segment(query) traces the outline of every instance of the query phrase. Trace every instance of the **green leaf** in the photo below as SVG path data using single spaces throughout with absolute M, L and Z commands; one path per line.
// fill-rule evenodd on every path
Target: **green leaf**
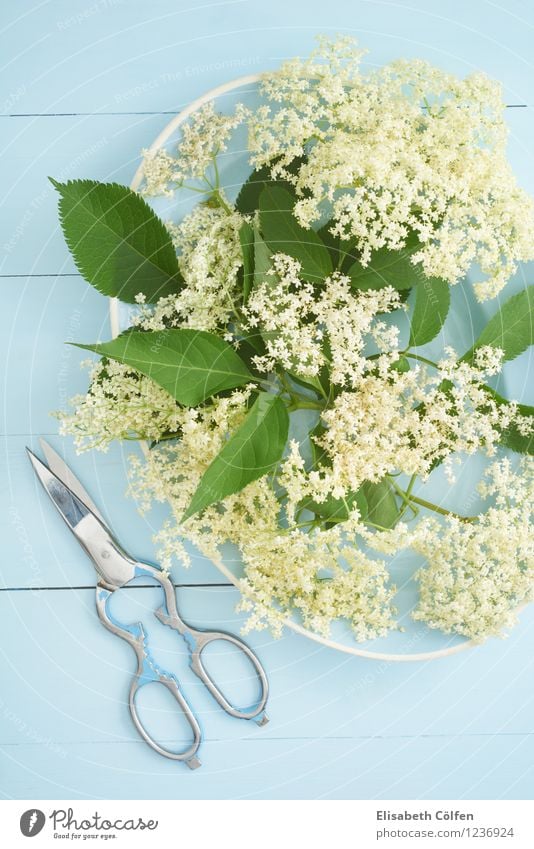
M 320 396 L 324 396 L 324 390 L 323 385 L 319 376 L 310 376 L 302 377 L 291 371 L 286 371 L 286 373 L 294 383 L 306 389 L 311 389 Z
M 92 180 L 75 180 L 62 184 L 50 179 L 60 194 L 59 213 L 65 238 L 80 274 L 102 294 L 133 303 L 138 293 L 143 293 L 150 304 L 162 297 L 178 292 L 184 283 L 179 270 L 176 254 L 167 229 L 143 198 L 128 188 L 114 183 L 102 183 Z
M 332 497 L 328 498 L 323 502 L 316 502 L 310 499 L 303 501 L 300 506 L 314 513 L 321 518 L 332 524 L 342 522 L 348 519 L 349 513 L 356 505 L 363 519 L 366 517 L 368 508 L 367 501 L 361 490 L 357 492 L 349 493 L 345 499 L 335 499 Z
M 268 182 L 272 182 L 270 176 L 271 166 L 265 166 L 254 170 L 250 175 L 241 188 L 236 199 L 235 205 L 237 210 L 243 214 L 253 214 L 259 208 L 259 198 L 262 190 Z
M 400 373 L 405 373 L 409 371 L 411 367 L 409 360 L 405 357 L 401 355 L 398 360 L 395 361 L 391 364 L 390 369 L 396 371 Z
M 184 329 L 169 329 L 162 331 L 147 332 L 136 330 L 129 330 L 109 342 L 90 345 L 76 344 L 81 348 L 103 355 L 132 367 L 153 380 L 165 389 L 181 404 L 194 407 L 216 393 L 243 385 L 254 379 L 251 374 L 232 346 L 217 336 L 203 331 Z
M 534 455 L 534 430 L 528 435 L 522 435 L 516 425 L 512 425 L 502 431 L 500 442 L 503 445 L 518 453 L 525 454 Z M 506 399 L 489 386 L 485 385 L 482 387 L 495 401 L 498 405 L 507 405 L 511 402 Z M 530 420 L 534 425 L 534 407 L 523 404 L 518 404 L 517 407 L 520 415 Z
M 301 227 L 293 215 L 294 198 L 286 189 L 277 184 L 265 185 L 260 196 L 260 224 L 263 237 L 273 254 L 279 252 L 289 255 L 301 263 L 301 275 L 303 279 L 313 282 L 321 281 L 332 272 L 332 263 L 329 252 L 315 231 Z
M 272 471 L 281 459 L 287 440 L 289 424 L 289 418 L 285 405 L 278 396 L 260 392 L 256 401 L 249 411 L 245 420 L 224 446 L 206 470 L 181 521 L 183 521 L 204 508 L 242 490 L 246 485 Z
M 271 177 L 272 163 L 254 170 L 250 175 L 241 188 L 236 199 L 235 205 L 237 210 L 243 214 L 254 214 L 259 207 L 259 199 L 262 191 L 266 184 L 275 184 L 283 187 L 292 194 L 295 203 L 295 195 L 293 186 L 288 182 L 280 179 L 273 181 Z M 290 164 L 285 166 L 288 171 L 296 175 L 301 166 L 306 162 L 306 157 L 302 156 L 294 159 Z
M 438 278 L 424 278 L 419 280 L 416 289 L 416 297 L 414 310 L 411 322 L 410 347 L 417 347 L 428 343 L 438 334 L 446 319 L 450 304 L 450 287 L 448 283 Z
M 243 222 L 239 231 L 239 237 L 241 246 L 243 261 L 243 303 L 246 304 L 253 285 L 254 277 L 254 252 L 255 248 L 254 235 L 254 231 L 251 225 L 247 222 Z
M 351 278 L 353 287 L 360 290 L 379 289 L 389 285 L 396 289 L 409 289 L 421 280 L 422 274 L 421 270 L 411 262 L 411 255 L 420 247 L 414 237 L 410 237 L 406 247 L 400 250 L 391 250 L 384 248 L 379 249 L 373 252 L 369 263 L 365 268 L 360 262 L 356 262 L 348 269 L 347 274 Z
M 488 322 L 473 347 L 462 357 L 463 361 L 472 362 L 476 349 L 487 345 L 504 350 L 504 361 L 513 359 L 534 343 L 534 286 L 529 286 L 522 291 L 505 302 L 499 310 Z
M 277 281 L 276 275 L 269 274 L 273 267 L 272 260 L 273 251 L 268 246 L 262 238 L 257 227 L 254 227 L 254 287 L 264 283 L 271 284 L 273 287 Z
M 515 424 L 502 431 L 500 443 L 518 453 L 532 455 L 534 455 L 534 430 L 528 435 L 523 435 L 519 430 Z M 530 419 L 534 426 L 534 407 L 522 404 L 518 404 L 518 411 L 524 417 Z
M 331 460 L 323 447 L 317 444 L 316 439 L 322 437 L 327 431 L 327 429 L 320 418 L 314 428 L 309 432 L 310 444 L 312 454 L 313 468 L 317 469 L 322 465 L 331 465 Z
M 385 477 L 378 483 L 365 482 L 361 489 L 368 505 L 368 512 L 367 517 L 370 522 L 385 528 L 392 528 L 395 524 L 398 514 L 398 509 L 393 487 Z

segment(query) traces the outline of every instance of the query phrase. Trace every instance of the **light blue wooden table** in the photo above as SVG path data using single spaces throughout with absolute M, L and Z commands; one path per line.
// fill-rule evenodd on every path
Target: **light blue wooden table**
M 528 609 L 509 638 L 448 659 L 424 664 L 385 664 L 347 657 L 289 633 L 277 642 L 264 632 L 249 637 L 267 667 L 271 682 L 270 725 L 261 730 L 224 716 L 187 672 L 184 653 L 174 634 L 151 624 L 159 660 L 177 671 L 202 718 L 206 735 L 202 769 L 194 773 L 155 754 L 133 733 L 124 699 L 133 661 L 129 648 L 103 630 L 94 613 L 93 569 L 41 495 L 23 451 L 43 434 L 66 452 L 135 554 L 151 558 L 155 513 L 142 520 L 124 495 L 126 455 L 119 445 L 108 454 L 75 458 L 69 443 L 61 444 L 49 412 L 86 387 L 78 350 L 63 346 L 63 339 L 91 340 L 108 335 L 107 304 L 77 276 L 58 229 L 54 193 L 46 178 L 89 177 L 129 183 L 141 151 L 181 106 L 217 83 L 274 66 L 285 56 L 309 52 L 316 32 L 351 32 L 370 48 L 369 63 L 379 64 L 398 56 L 420 56 L 461 74 L 480 68 L 503 81 L 511 130 L 510 155 L 523 185 L 534 192 L 532 141 L 534 134 L 533 8 L 531 2 L 466 0 L 330 0 L 195 2 L 180 0 L 19 0 L 3 7 L 0 98 L 2 215 L 1 246 L 2 328 L 0 350 L 3 410 L 0 491 L 1 568 L 0 573 L 0 792 L 3 798 L 531 798 L 534 787 L 534 611 Z M 241 621 L 234 611 L 237 594 L 210 564 L 199 560 L 191 571 L 174 573 L 184 614 L 196 623 L 237 630 Z M 147 620 L 157 601 L 154 589 L 130 589 L 118 603 L 120 615 Z M 171 712 L 158 712 L 154 720 L 168 740 L 181 736 Z M 524 386 L 525 359 L 517 366 L 525 402 L 534 403 Z M 534 269 L 524 268 L 513 285 L 521 287 Z

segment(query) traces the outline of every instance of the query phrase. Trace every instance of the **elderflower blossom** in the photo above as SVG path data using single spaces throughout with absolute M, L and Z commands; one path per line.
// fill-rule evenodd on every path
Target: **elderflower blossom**
M 165 434 L 178 432 L 180 425 L 180 409 L 171 395 L 152 380 L 133 369 L 114 360 L 103 359 L 97 362 L 91 360 L 85 361 L 81 365 L 90 369 L 90 385 L 86 394 L 73 397 L 70 402 L 73 408 L 71 412 L 60 412 L 55 414 L 60 421 L 60 434 L 73 436 L 77 450 L 82 451 L 93 449 L 106 450 L 114 439 L 158 439 Z
M 258 370 L 268 372 L 280 365 L 302 377 L 318 376 L 321 367 L 329 363 L 331 383 L 355 385 L 369 365 L 362 351 L 371 339 L 381 351 L 380 364 L 383 369 L 399 358 L 398 347 L 399 330 L 395 325 L 389 326 L 377 318 L 378 313 L 389 313 L 400 305 L 398 292 L 389 287 L 374 291 L 351 292 L 351 279 L 337 272 L 328 277 L 318 291 L 314 284 L 303 282 L 300 278 L 301 265 L 297 260 L 283 254 L 275 254 L 272 258 L 272 269 L 267 273 L 264 281 L 256 284 L 243 311 L 246 321 L 245 327 L 249 330 L 261 329 L 267 353 L 253 359 Z M 323 350 L 324 340 L 328 340 L 329 354 L 327 359 Z
M 478 72 L 461 80 L 420 60 L 400 60 L 362 75 L 359 65 L 364 54 L 350 37 L 334 41 L 325 39 L 308 60 L 293 59 L 263 77 L 261 88 L 268 102 L 249 117 L 249 145 L 254 166 L 271 166 L 272 176 L 291 180 L 301 198 L 294 209 L 297 219 L 306 228 L 323 216 L 325 204 L 330 206 L 333 221 L 332 232 L 351 241 L 365 266 L 378 248 L 403 249 L 413 233 L 421 246 L 412 254 L 412 261 L 428 275 L 442 278 L 453 284 L 464 277 L 472 264 L 478 264 L 485 278 L 474 286 L 479 300 L 495 297 L 515 271 L 518 261 L 534 258 L 534 203 L 518 185 L 506 157 L 507 134 L 500 86 Z M 286 166 L 303 156 L 296 171 Z
M 247 628 L 269 627 L 280 634 L 284 616 L 296 607 L 306 626 L 327 636 L 333 619 L 348 618 L 358 640 L 384 635 L 396 626 L 392 599 L 395 591 L 384 563 L 368 556 L 345 539 L 343 531 L 339 528 L 307 534 L 299 529 L 281 528 L 279 522 L 280 505 L 267 477 L 252 482 L 244 489 L 182 523 L 181 518 L 204 471 L 223 445 L 227 430 L 236 426 L 244 416 L 247 393 L 235 392 L 227 399 L 216 399 L 210 408 L 183 411 L 180 425 L 182 434 L 180 443 L 156 446 L 144 461 L 134 456 L 131 462 L 130 490 L 142 509 L 148 509 L 152 500 L 170 503 L 174 515 L 155 536 L 159 560 L 167 570 L 176 557 L 186 566 L 190 561 L 185 541 L 191 543 L 209 559 L 220 559 L 225 542 L 237 546 L 244 569 L 241 608 L 249 613 Z
M 247 111 L 243 105 L 239 104 L 232 115 L 225 115 L 216 113 L 213 102 L 209 102 L 191 116 L 188 122 L 183 125 L 181 140 L 177 146 L 175 156 L 162 149 L 153 151 L 143 150 L 143 169 L 144 183 L 142 193 L 149 196 L 162 196 L 172 197 L 176 188 L 181 187 L 186 179 L 196 180 L 204 178 L 209 167 L 213 165 L 215 157 L 226 150 L 228 141 L 236 127 L 246 118 Z
M 478 489 L 486 497 L 494 497 L 495 503 L 472 524 L 449 517 L 444 525 L 429 517 L 421 521 L 412 535 L 411 547 L 428 559 L 428 566 L 417 573 L 420 586 L 420 601 L 413 615 L 415 619 L 425 621 L 430 627 L 480 640 L 489 635 L 496 635 L 515 624 L 518 606 L 534 599 L 534 539 L 532 531 L 534 496 L 534 461 L 527 457 L 520 466 L 520 474 L 513 472 L 509 459 L 504 459 L 492 464 L 486 472 L 486 479 Z
M 409 549 L 425 558 L 428 563 L 414 575 L 420 586 L 420 599 L 412 615 L 415 620 L 424 622 L 430 627 L 479 641 L 489 636 L 500 636 L 516 622 L 518 606 L 534 600 L 534 536 L 533 532 L 534 478 L 534 458 L 524 457 L 514 472 L 509 458 L 498 459 L 488 467 L 478 489 L 481 495 L 492 502 L 486 511 L 474 518 L 462 519 L 452 514 L 441 520 L 425 515 L 412 528 L 401 522 L 392 530 L 373 532 L 362 525 L 357 531 L 367 545 L 379 553 L 393 555 L 404 549 Z
M 239 233 L 244 218 L 238 213 L 229 213 L 218 207 L 214 208 L 201 204 L 178 225 L 167 223 L 175 247 L 179 253 L 178 260 L 185 284 L 178 294 L 161 298 L 155 307 L 146 305 L 134 320 L 135 324 L 146 330 L 159 330 L 169 327 L 185 327 L 207 331 L 214 331 L 226 325 L 234 310 L 237 293 L 237 277 L 242 261 Z

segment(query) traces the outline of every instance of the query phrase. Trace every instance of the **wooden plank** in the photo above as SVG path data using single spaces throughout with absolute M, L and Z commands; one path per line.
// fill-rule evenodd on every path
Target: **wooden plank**
M 534 629 L 534 608 L 527 609 L 507 640 L 495 640 L 457 656 L 426 663 L 401 664 L 364 660 L 327 649 L 289 632 L 277 641 L 267 632 L 253 632 L 246 638 L 263 662 L 270 680 L 269 723 L 264 729 L 224 715 L 189 668 L 184 643 L 172 630 L 163 626 L 152 615 L 162 602 L 158 588 L 126 588 L 115 595 L 111 606 L 112 615 L 122 622 L 142 621 L 157 664 L 177 675 L 203 726 L 206 740 L 252 741 L 285 738 L 383 738 L 455 735 L 534 734 L 532 636 Z M 111 743 L 137 740 L 125 702 L 134 664 L 131 647 L 102 628 L 94 608 L 94 590 L 0 592 L 0 637 L 3 689 L 0 710 L 0 743 L 16 744 L 36 743 L 46 746 L 79 742 Z M 235 589 L 186 587 L 177 590 L 179 609 L 193 625 L 239 633 L 245 618 L 234 610 L 239 597 Z M 211 671 L 236 703 L 250 704 L 255 690 L 249 668 L 221 647 L 221 654 L 211 656 Z M 144 704 L 154 734 L 171 741 L 185 740 L 186 724 L 179 724 L 175 704 L 152 687 L 151 699 Z
M 153 755 L 144 743 L 69 743 L 55 753 L 43 746 L 3 746 L 1 752 L 1 791 L 4 798 L 29 799 L 382 799 L 531 799 L 534 774 L 534 737 L 530 735 L 446 737 L 404 739 L 330 740 L 222 741 L 209 745 L 201 768 L 192 773 L 187 768 Z

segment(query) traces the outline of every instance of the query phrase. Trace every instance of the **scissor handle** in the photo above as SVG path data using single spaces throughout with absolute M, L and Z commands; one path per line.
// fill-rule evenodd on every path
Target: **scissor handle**
M 142 624 L 138 623 L 126 626 L 114 620 L 107 606 L 112 592 L 98 584 L 96 591 L 96 604 L 99 617 L 106 628 L 129 643 L 135 651 L 138 663 L 137 669 L 133 677 L 129 694 L 129 708 L 133 723 L 141 736 L 157 753 L 171 759 L 184 762 L 192 769 L 200 768 L 201 764 L 196 755 L 201 742 L 201 730 L 197 720 L 181 690 L 178 679 L 172 674 L 166 672 L 156 665 L 150 654 Z M 176 700 L 192 731 L 193 740 L 190 746 L 181 753 L 163 747 L 154 740 L 143 724 L 137 708 L 136 699 L 141 688 L 150 683 L 159 683 L 166 687 Z
M 269 689 L 266 673 L 257 656 L 246 643 L 235 635 L 222 631 L 206 631 L 193 628 L 182 619 L 177 611 L 175 589 L 167 574 L 149 564 L 137 563 L 136 568 L 136 576 L 152 577 L 160 583 L 164 591 L 165 605 L 155 613 L 162 622 L 180 633 L 186 641 L 190 654 L 190 664 L 192 669 L 223 709 L 231 716 L 242 719 L 253 720 L 261 726 L 269 722 L 265 712 Z M 259 697 L 255 704 L 245 709 L 238 708 L 231 704 L 206 669 L 202 661 L 202 653 L 208 644 L 221 640 L 231 643 L 244 653 L 253 666 L 260 686 Z
M 198 676 L 221 707 L 231 716 L 242 719 L 253 720 L 260 726 L 267 724 L 268 720 L 265 710 L 269 692 L 268 680 L 264 669 L 256 654 L 243 640 L 232 634 L 220 631 L 205 631 L 189 628 L 185 635 L 190 649 L 190 664 L 193 671 Z M 225 641 L 237 647 L 249 660 L 253 665 L 260 687 L 260 694 L 257 702 L 253 705 L 246 709 L 237 708 L 228 701 L 224 694 L 204 666 L 202 659 L 202 653 L 209 644 L 218 641 Z

